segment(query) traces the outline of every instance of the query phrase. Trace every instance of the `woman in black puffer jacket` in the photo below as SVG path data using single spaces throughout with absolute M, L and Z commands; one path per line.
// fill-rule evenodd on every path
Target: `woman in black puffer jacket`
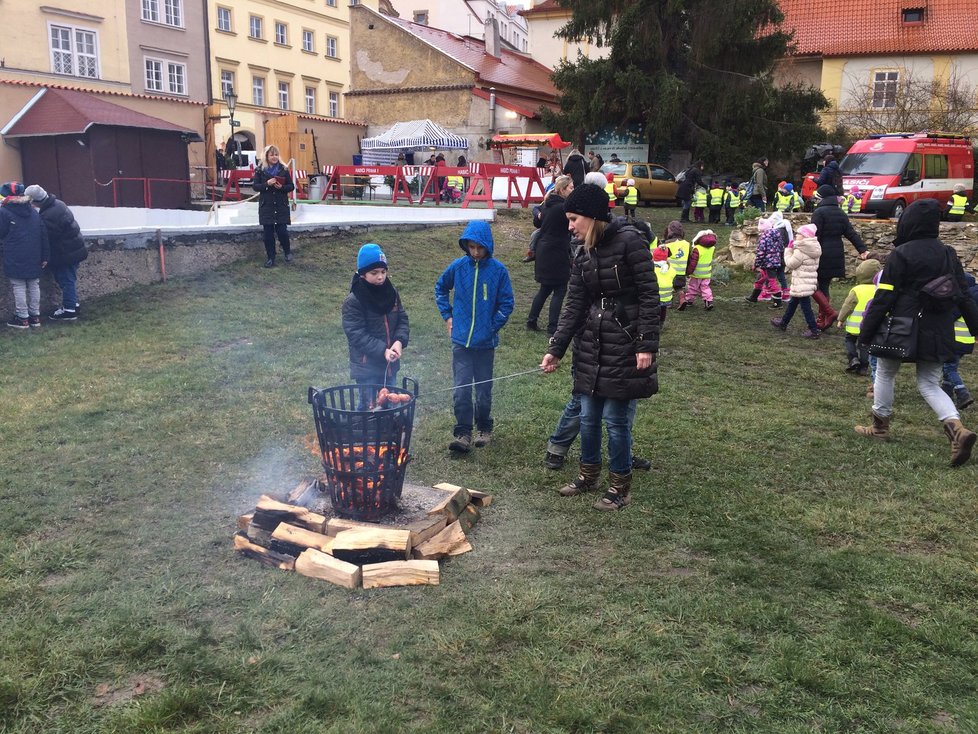
M 817 291 L 812 295 L 818 306 L 818 315 L 816 322 L 820 331 L 829 328 L 834 322 L 838 312 L 831 307 L 829 287 L 833 278 L 842 278 L 846 277 L 843 237 L 849 240 L 859 254 L 859 258 L 864 260 L 867 256 L 867 249 L 858 233 L 853 227 L 846 213 L 839 207 L 834 187 L 821 185 L 816 192 L 816 196 L 821 199 L 812 215 L 811 223 L 817 226 L 817 236 L 822 252 L 818 268 Z
M 601 428 L 603 419 L 608 431 L 610 487 L 593 507 L 603 510 L 618 510 L 629 504 L 631 477 L 631 433 L 637 399 L 650 397 L 658 388 L 655 358 L 658 348 L 659 326 L 659 302 L 657 282 L 646 239 L 623 218 L 611 222 L 605 191 L 592 184 L 584 184 L 573 191 L 564 204 L 571 232 L 584 243 L 575 259 L 563 314 L 541 366 L 546 373 L 556 370 L 574 335 L 583 327 L 575 360 L 574 391 L 582 395 L 581 430 L 581 461 L 579 477 L 559 490 L 562 496 L 574 496 L 596 488 L 601 469 Z
M 967 461 L 978 436 L 964 427 L 953 401 L 940 387 L 943 363 L 956 356 L 954 322 L 959 311 L 972 334 L 978 333 L 978 306 L 968 292 L 968 284 L 955 250 L 939 240 L 941 208 L 936 199 L 921 199 L 910 205 L 897 223 L 896 248 L 887 258 L 876 293 L 865 313 L 859 335 L 859 342 L 869 346 L 887 316 L 915 318 L 917 323 L 916 355 L 906 361 L 915 361 L 918 391 L 940 420 L 951 443 L 951 466 L 959 466 Z M 854 430 L 859 434 L 885 440 L 890 439 L 889 426 L 893 411 L 894 381 L 901 364 L 899 359 L 878 357 L 874 388 L 874 400 L 871 426 L 857 426 Z M 921 290 L 926 284 L 942 275 L 952 275 L 960 292 L 954 297 L 946 299 L 931 298 Z
M 570 276 L 570 234 L 564 208 L 565 197 L 574 189 L 573 180 L 568 176 L 560 176 L 544 203 L 539 233 L 536 244 L 535 263 L 535 280 L 541 285 L 532 302 L 527 321 L 527 329 L 534 331 L 539 329 L 537 321 L 547 297 L 551 297 L 547 330 L 548 334 L 553 335 L 556 329 Z

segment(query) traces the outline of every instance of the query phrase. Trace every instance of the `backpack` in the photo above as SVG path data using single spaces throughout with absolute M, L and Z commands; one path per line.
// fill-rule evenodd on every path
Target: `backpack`
M 676 182 L 682 182 L 685 180 L 688 169 L 684 169 L 683 171 L 678 174 L 675 178 Z
M 745 200 L 751 198 L 754 194 L 754 184 L 753 180 L 749 180 L 746 184 L 743 189 L 743 196 Z

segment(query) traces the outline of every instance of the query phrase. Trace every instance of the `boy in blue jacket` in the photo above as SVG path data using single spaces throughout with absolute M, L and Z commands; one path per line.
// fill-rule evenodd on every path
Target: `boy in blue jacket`
M 494 242 L 489 223 L 474 220 L 467 225 L 459 240 L 459 245 L 465 255 L 453 261 L 440 276 L 435 286 L 435 300 L 452 341 L 455 426 L 449 450 L 459 453 L 467 453 L 472 445 L 483 447 L 489 443 L 493 425 L 491 414 L 492 382 L 494 353 L 499 341 L 498 332 L 506 323 L 514 308 L 514 295 L 508 271 L 502 263 L 493 258 Z M 472 439 L 473 426 L 477 431 L 474 443 Z M 473 407 L 472 392 L 474 386 L 475 402 Z

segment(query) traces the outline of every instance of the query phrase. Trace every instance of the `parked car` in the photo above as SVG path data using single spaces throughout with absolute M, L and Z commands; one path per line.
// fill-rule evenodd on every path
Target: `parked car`
M 613 173 L 614 181 L 616 186 L 624 188 L 626 181 L 630 178 L 634 180 L 639 193 L 640 204 L 648 205 L 655 202 L 673 204 L 676 200 L 676 193 L 678 186 L 674 175 L 667 169 L 660 165 L 652 163 L 622 162 L 624 163 L 606 163 L 600 169 L 603 174 Z

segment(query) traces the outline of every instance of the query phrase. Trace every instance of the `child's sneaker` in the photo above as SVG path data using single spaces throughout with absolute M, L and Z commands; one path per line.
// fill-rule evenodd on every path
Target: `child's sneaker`
M 563 466 L 567 457 L 557 454 L 548 451 L 545 456 L 545 465 L 548 469 L 555 470 L 560 470 Z
M 73 321 L 77 320 L 78 314 L 77 310 L 70 310 L 60 307 L 48 317 L 52 320 L 61 321 Z
M 486 447 L 490 442 L 491 438 L 491 432 L 487 431 L 478 431 L 474 440 L 473 445 L 478 448 Z
M 9 327 L 19 329 L 25 329 L 29 328 L 29 320 L 26 318 L 21 318 L 15 315 L 5 323 Z
M 471 446 L 471 435 L 467 434 L 456 436 L 449 445 L 449 450 L 456 453 L 469 453 Z
M 707 301 L 705 304 L 705 311 L 709 311 L 713 310 L 714 306 L 714 305 L 713 301 Z
M 770 299 L 769 308 L 774 309 L 780 309 L 782 306 L 782 299 L 779 297 L 775 297 L 773 295 Z
M 963 410 L 971 406 L 975 402 L 974 399 L 966 387 L 956 388 L 954 392 L 954 401 L 956 406 L 959 410 Z
M 29 326 L 33 328 L 37 328 L 41 326 L 41 320 L 39 315 L 30 315 L 28 319 Z
M 861 364 L 857 356 L 850 359 L 848 366 L 845 369 L 846 372 L 851 373 L 856 373 L 859 371 Z
M 683 311 L 687 309 L 690 304 L 688 301 L 681 301 L 677 309 L 679 311 Z

